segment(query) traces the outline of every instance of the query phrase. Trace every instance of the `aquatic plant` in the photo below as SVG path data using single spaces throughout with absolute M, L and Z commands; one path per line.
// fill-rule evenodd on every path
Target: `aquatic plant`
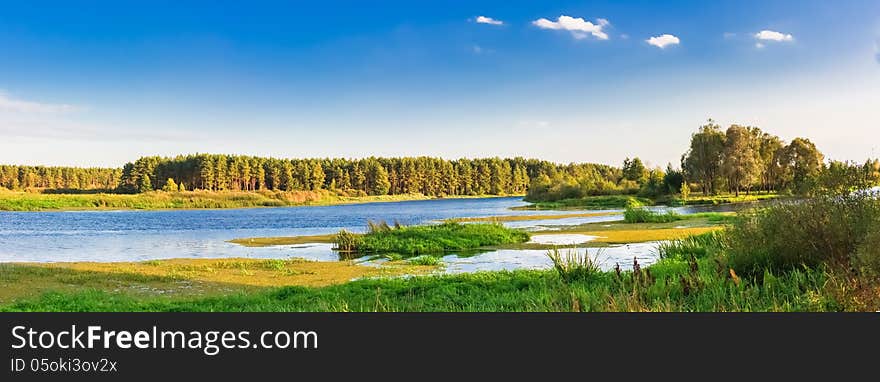
M 711 231 L 702 234 L 689 236 L 684 238 L 665 241 L 658 244 L 657 252 L 660 258 L 672 258 L 682 260 L 690 259 L 691 257 L 700 258 L 706 258 L 710 256 L 719 254 L 724 247 L 724 231 Z
M 375 253 L 399 253 L 405 255 L 434 254 L 449 251 L 460 251 L 495 245 L 521 243 L 529 240 L 529 234 L 521 230 L 509 228 L 496 223 L 464 224 L 454 221 L 446 221 L 440 224 L 420 226 L 409 226 L 398 228 L 390 228 L 387 224 L 379 223 L 372 223 L 367 233 L 354 239 L 344 236 L 339 238 L 337 243 L 347 240 L 344 247 L 341 243 L 336 246 L 364 254 Z
M 414 265 L 435 266 L 442 264 L 442 261 L 438 257 L 430 255 L 423 255 L 414 257 L 407 260 L 407 262 Z
M 624 216 L 624 221 L 628 223 L 662 223 L 675 221 L 684 219 L 683 217 L 674 211 L 668 211 L 664 213 L 659 213 L 643 207 L 635 207 L 629 206 L 625 209 Z
M 345 252 L 351 252 L 356 251 L 362 240 L 362 236 L 357 234 L 352 233 L 344 229 L 343 229 L 338 232 L 334 238 L 334 243 L 335 245 L 333 249 L 338 251 Z
M 600 273 L 601 270 L 597 260 L 599 254 L 591 257 L 586 249 L 582 255 L 578 253 L 577 249 L 569 249 L 563 256 L 560 252 L 558 248 L 555 247 L 547 252 L 547 256 L 551 259 L 554 269 L 564 283 L 569 283 L 576 280 L 585 280 Z

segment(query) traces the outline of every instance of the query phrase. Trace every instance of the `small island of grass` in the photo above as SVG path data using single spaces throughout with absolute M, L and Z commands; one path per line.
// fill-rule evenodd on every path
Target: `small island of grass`
M 509 228 L 497 223 L 463 224 L 456 221 L 447 221 L 441 224 L 421 226 L 402 226 L 398 225 L 390 226 L 384 222 L 378 223 L 370 222 L 368 233 L 361 235 L 353 234 L 342 230 L 336 237 L 335 242 L 337 250 L 362 254 L 372 254 L 395 253 L 403 255 L 439 254 L 450 251 L 470 250 L 488 246 L 523 243 L 529 240 L 529 234 L 521 230 Z

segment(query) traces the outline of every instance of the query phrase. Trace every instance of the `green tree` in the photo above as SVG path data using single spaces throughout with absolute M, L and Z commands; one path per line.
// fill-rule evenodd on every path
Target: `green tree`
M 824 157 L 812 142 L 807 139 L 801 138 L 795 138 L 784 148 L 781 156 L 781 160 L 784 176 L 784 181 L 790 191 L 799 194 L 808 194 L 814 187 L 816 177 L 822 169 Z
M 369 179 L 369 181 L 367 192 L 371 195 L 383 195 L 387 194 L 390 187 L 390 183 L 387 171 L 378 161 L 372 160 L 367 162 L 367 173 L 364 178 Z
M 228 176 L 227 169 L 227 159 L 224 155 L 219 155 L 215 157 L 214 168 L 214 189 L 217 190 L 222 191 L 227 189 Z
M 170 192 L 178 191 L 179 188 L 172 178 L 167 178 L 167 180 L 165 184 L 162 189 L 163 191 Z
M 288 160 L 284 160 L 281 165 L 280 182 L 280 189 L 287 191 L 291 191 L 295 189 L 295 180 L 293 174 L 293 164 Z
M 648 171 L 641 160 L 637 156 L 631 160 L 629 157 L 624 160 L 622 171 L 624 179 L 628 180 L 633 181 L 641 185 L 647 180 L 648 175 Z
M 138 192 L 147 192 L 152 190 L 152 186 L 151 181 L 149 177 L 149 175 L 143 175 L 138 178 L 138 183 L 137 188 Z
M 671 194 L 680 191 L 681 187 L 684 182 L 683 172 L 674 168 L 673 168 L 671 163 L 668 163 L 666 171 L 663 180 L 666 192 Z
M 322 167 L 321 163 L 316 161 L 312 167 L 311 178 L 311 190 L 318 190 L 322 188 L 325 180 L 325 174 Z
M 722 168 L 723 173 L 727 176 L 729 187 L 733 189 L 735 195 L 739 195 L 741 189 L 745 189 L 749 192 L 752 185 L 759 180 L 761 168 L 759 149 L 759 141 L 755 139 L 749 128 L 737 125 L 732 125 L 727 129 L 723 153 Z
M 692 135 L 689 149 L 682 158 L 682 167 L 685 173 L 685 179 L 690 179 L 699 183 L 704 194 L 715 193 L 721 169 L 724 147 L 725 135 L 714 121 L 710 119 L 707 124 L 700 127 L 698 132 Z

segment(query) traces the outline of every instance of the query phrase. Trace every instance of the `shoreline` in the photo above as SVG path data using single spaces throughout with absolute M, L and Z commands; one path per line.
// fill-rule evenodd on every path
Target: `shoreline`
M 279 199 L 272 199 L 263 194 L 254 192 L 210 192 L 192 191 L 167 193 L 155 191 L 150 193 L 134 194 L 117 194 L 109 193 L 87 194 L 50 194 L 15 191 L 0 192 L 0 212 L 73 212 L 154 211 L 201 210 L 228 210 L 243 209 L 328 206 L 419 201 L 457 199 L 472 199 L 522 197 L 525 195 L 458 195 L 445 197 L 427 196 L 423 194 L 409 194 L 366 196 L 344 196 L 328 194 L 330 191 L 322 190 L 321 199 L 298 202 L 290 202 Z M 47 203 L 53 200 L 66 199 L 70 202 L 85 200 L 94 203 L 103 202 L 103 198 L 120 201 L 141 199 L 148 203 L 172 203 L 174 198 L 185 203 L 184 199 L 189 199 L 190 203 L 195 203 L 194 198 L 202 198 L 199 202 L 218 204 L 237 200 L 233 197 L 237 195 L 252 198 L 265 198 L 262 203 L 280 203 L 276 205 L 251 205 L 209 206 L 205 207 L 191 206 L 174 207 L 176 206 L 132 207 L 123 205 L 117 206 L 72 206 L 44 207 L 39 205 L 15 208 L 9 205 L 19 201 L 34 201 Z M 206 193 L 210 198 L 203 198 Z

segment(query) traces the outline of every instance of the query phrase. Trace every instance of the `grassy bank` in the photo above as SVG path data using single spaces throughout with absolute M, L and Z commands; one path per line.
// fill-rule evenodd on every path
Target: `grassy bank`
M 742 193 L 738 196 L 731 194 L 711 195 L 691 194 L 686 200 L 679 197 L 674 197 L 661 202 L 671 205 L 711 205 L 737 203 L 753 202 L 783 198 L 786 196 L 775 193 L 756 193 L 746 194 Z
M 64 194 L 0 191 L 0 210 L 11 211 L 131 209 L 186 209 L 267 207 L 346 204 L 351 203 L 385 202 L 433 199 L 421 194 L 388 195 L 376 196 L 351 196 L 326 190 L 310 191 L 266 191 L 252 192 L 226 191 L 192 191 L 172 192 L 156 191 L 137 194 Z
M 695 263 L 674 259 L 665 259 L 649 268 L 634 272 L 587 272 L 566 281 L 554 270 L 480 273 L 464 275 L 362 280 L 322 287 L 293 287 L 248 289 L 232 288 L 226 293 L 201 295 L 167 293 L 131 293 L 107 287 L 95 288 L 86 287 L 36 294 L 0 304 L 0 310 L 11 311 L 345 311 L 682 311 L 829 311 L 866 309 L 851 301 L 840 281 L 824 269 L 803 269 L 756 279 L 734 278 L 726 268 L 718 268 L 713 261 L 702 259 Z M 66 277 L 78 277 L 74 271 Z
M 654 205 L 663 204 L 672 206 L 693 205 L 711 205 L 752 202 L 783 198 L 785 196 L 774 193 L 754 193 L 749 195 L 743 194 L 736 196 L 732 194 L 710 195 L 691 194 L 686 200 L 673 196 L 660 197 L 655 199 L 630 195 L 617 195 L 593 196 L 581 198 L 565 199 L 554 201 L 539 201 L 527 206 L 514 207 L 518 210 L 548 210 L 571 209 L 620 209 L 635 205 Z
M 486 223 L 464 224 L 453 221 L 448 221 L 437 225 L 415 226 L 390 226 L 384 223 L 370 223 L 369 231 L 362 235 L 351 234 L 344 231 L 337 235 L 335 242 L 337 247 L 341 250 L 354 252 L 362 254 L 375 254 L 394 253 L 404 255 L 439 254 L 449 251 L 461 251 L 496 245 L 522 243 L 529 240 L 529 235 L 523 231 L 509 228 L 497 223 Z
M 335 234 L 327 234 L 323 235 L 310 235 L 300 236 L 278 237 L 264 237 L 244 238 L 229 240 L 229 242 L 249 247 L 259 247 L 279 245 L 291 245 L 313 243 L 333 243 L 336 236 Z
M 713 223 L 727 223 L 732 222 L 735 218 L 735 213 L 731 212 L 726 212 L 722 213 L 716 212 L 707 212 L 682 215 L 673 211 L 659 212 L 654 211 L 644 208 L 627 208 L 624 213 L 624 221 L 627 223 L 665 223 L 685 220 L 702 219 L 704 218 Z
M 504 222 L 519 221 L 542 220 L 551 220 L 573 218 L 609 216 L 619 214 L 618 212 L 609 211 L 605 212 L 574 213 L 560 214 L 530 215 L 505 215 L 497 216 L 475 217 L 458 218 L 454 220 L 464 222 Z
M 515 207 L 512 209 L 521 210 L 548 210 L 571 209 L 614 209 L 623 208 L 634 203 L 634 202 L 643 205 L 650 205 L 655 203 L 652 199 L 626 195 L 608 195 L 606 196 L 593 196 L 581 198 L 567 199 L 563 199 L 556 201 L 540 201 L 527 206 Z
M 702 214 L 678 215 L 683 219 L 670 221 L 646 222 L 628 222 L 624 220 L 588 223 L 578 225 L 556 226 L 546 231 L 534 231 L 532 235 L 551 234 L 580 234 L 598 237 L 585 245 L 588 246 L 602 246 L 612 244 L 623 244 L 654 241 L 672 240 L 724 229 L 736 215 L 726 213 L 722 214 L 709 213 Z
M 387 262 L 380 266 L 361 266 L 349 261 L 329 262 L 319 262 L 296 259 L 284 260 L 275 259 L 267 260 L 231 258 L 227 259 L 176 259 L 135 262 L 102 263 L 88 262 L 62 263 L 0 263 L 0 304 L 26 297 L 50 292 L 61 293 L 91 290 L 111 291 L 115 294 L 135 298 L 146 298 L 157 296 L 175 298 L 201 297 L 234 293 L 250 293 L 270 287 L 286 286 L 324 286 L 343 283 L 360 278 L 426 273 L 437 268 L 432 266 L 419 266 L 406 262 Z
M 345 282 L 352 278 L 426 272 L 436 268 L 404 262 L 379 270 L 372 270 L 346 262 L 334 263 L 270 260 L 169 260 L 138 263 L 0 264 L 0 311 L 639 311 L 872 311 L 880 309 L 880 280 L 866 272 L 853 273 L 827 262 L 789 267 L 765 266 L 760 273 L 733 260 L 742 244 L 735 227 L 725 234 L 713 232 L 672 241 L 658 247 L 662 259 L 648 268 L 633 264 L 632 271 L 600 271 L 588 257 L 558 256 L 556 270 L 493 272 L 461 275 L 366 279 Z M 861 258 L 872 259 L 872 248 L 855 250 Z M 759 244 L 751 253 L 760 254 L 763 249 Z

